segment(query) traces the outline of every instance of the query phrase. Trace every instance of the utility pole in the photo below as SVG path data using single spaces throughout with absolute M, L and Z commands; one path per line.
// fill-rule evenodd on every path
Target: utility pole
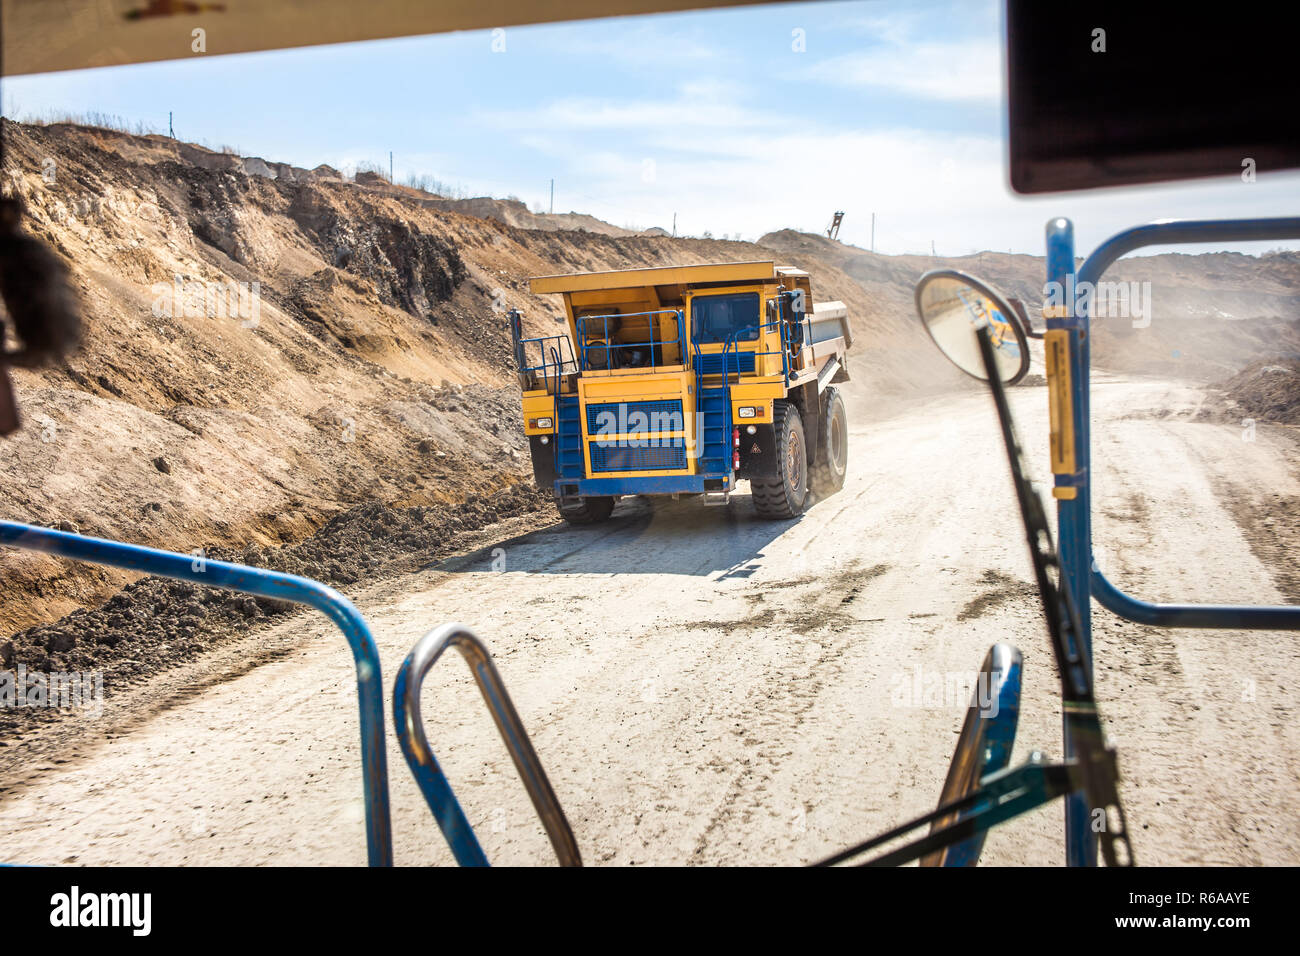
M 169 110 L 169 136 L 174 139 L 173 117 L 173 113 Z
M 871 218 L 871 245 L 870 249 L 874 254 L 874 244 L 875 222 L 875 214 L 873 211 Z
M 550 205 L 549 214 L 553 215 L 554 211 L 554 177 L 550 181 Z
M 393 153 L 394 152 L 390 151 L 390 175 L 389 179 L 390 185 L 393 181 Z
M 934 240 L 932 238 L 932 254 L 931 252 L 932 257 L 936 257 L 935 246 Z
M 675 212 L 673 213 L 672 228 L 672 235 L 675 239 L 676 235 L 676 229 L 677 213 Z

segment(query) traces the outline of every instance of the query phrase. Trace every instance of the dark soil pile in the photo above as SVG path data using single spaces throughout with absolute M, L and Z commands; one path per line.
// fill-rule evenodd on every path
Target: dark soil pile
M 1238 407 L 1243 413 L 1260 421 L 1289 424 L 1300 424 L 1300 359 L 1278 359 L 1254 363 L 1218 386 Z
M 102 672 L 105 693 L 190 659 L 221 642 L 248 631 L 258 620 L 293 610 L 296 605 L 163 578 L 145 577 L 126 587 L 99 608 L 76 611 L 56 623 L 27 629 L 0 643 L 0 666 L 7 670 L 23 666 L 30 672 Z M 437 507 L 394 507 L 378 502 L 358 506 L 336 516 L 311 537 L 291 547 L 271 549 L 253 546 L 240 551 L 213 548 L 205 553 L 207 559 L 234 562 L 307 577 L 341 588 L 395 569 L 395 565 L 411 558 L 430 560 L 450 551 L 457 536 L 506 519 L 550 508 L 550 498 L 530 484 L 517 484 L 493 494 L 473 497 L 460 505 Z M 55 708 L 0 708 L 0 740 L 32 721 L 56 717 Z

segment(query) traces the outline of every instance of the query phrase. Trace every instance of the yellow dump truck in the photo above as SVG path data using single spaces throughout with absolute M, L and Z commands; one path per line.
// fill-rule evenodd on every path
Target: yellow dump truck
M 845 307 L 837 301 L 813 305 L 809 275 L 803 271 L 762 261 L 650 268 L 531 278 L 531 292 L 562 297 L 565 333 L 524 338 L 521 313 L 512 309 L 509 318 L 522 395 L 522 412 L 538 486 L 552 489 L 561 516 L 572 523 L 591 523 L 608 518 L 619 495 L 699 495 L 709 504 L 726 504 L 739 479 L 749 480 L 755 509 L 763 516 L 788 519 L 843 485 L 847 462 L 847 423 L 844 401 L 832 384 L 848 380 L 846 354 L 852 342 Z

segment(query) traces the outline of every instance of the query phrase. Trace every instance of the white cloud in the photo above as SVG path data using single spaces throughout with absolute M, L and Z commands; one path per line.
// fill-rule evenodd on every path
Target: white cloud
M 881 221 L 879 248 L 896 253 L 926 247 L 937 234 L 929 223 L 944 222 L 944 241 L 952 242 L 952 230 L 971 228 L 986 215 L 974 211 L 1000 175 L 1000 147 L 997 139 L 944 135 L 908 130 L 863 132 L 800 130 L 791 133 L 788 126 L 779 132 L 717 128 L 708 137 L 683 137 L 662 128 L 634 147 L 575 148 L 574 142 L 555 141 L 568 168 L 556 185 L 566 196 L 579 196 L 594 215 L 649 225 L 667 223 L 678 212 L 679 232 L 741 234 L 747 238 L 788 226 L 817 231 L 835 209 L 850 209 L 842 235 L 848 241 L 870 243 L 870 210 L 875 209 Z M 653 178 L 646 179 L 647 159 L 653 162 Z
M 574 29 L 572 24 L 544 25 L 527 28 L 527 38 L 520 41 L 528 52 L 550 52 L 587 65 L 595 73 L 613 67 L 625 66 L 666 68 L 707 62 L 715 66 L 734 62 L 739 55 L 732 49 L 715 41 L 700 39 L 701 28 L 679 23 L 676 28 L 666 27 L 653 19 L 635 18 L 619 21 L 617 31 Z M 701 22 L 706 24 L 711 21 L 704 17 Z
M 792 125 L 789 116 L 761 107 L 759 92 L 731 81 L 698 78 L 663 98 L 606 96 L 556 99 L 535 109 L 481 113 L 478 120 L 546 158 L 541 164 L 556 176 L 557 208 L 581 210 L 621 225 L 670 226 L 675 212 L 680 234 L 737 235 L 750 239 L 784 227 L 820 232 L 835 210 L 847 210 L 840 239 L 866 248 L 872 241 L 872 212 L 876 213 L 875 248 L 882 253 L 929 253 L 958 256 L 986 249 L 1041 253 L 1045 220 L 1062 214 L 1075 219 L 1078 250 L 1082 254 L 1124 227 L 1162 217 L 1233 217 L 1275 214 L 1300 177 L 1262 177 L 1252 190 L 1231 182 L 1199 183 L 1027 198 L 1015 195 L 1008 186 L 1001 128 L 982 135 L 900 126 L 856 130 L 805 117 Z M 1003 78 L 999 38 L 991 24 L 961 40 L 933 34 L 934 13 L 901 11 L 880 19 L 845 22 L 843 29 L 863 37 L 863 51 L 827 59 L 806 68 L 801 77 L 848 89 L 870 87 L 962 108 L 1001 102 Z M 997 20 L 995 4 L 943 13 L 959 29 L 963 15 Z
M 677 97 L 670 100 L 631 100 L 619 101 L 605 97 L 575 97 L 556 100 L 539 109 L 480 111 L 475 118 L 486 125 L 515 130 L 545 130 L 552 133 L 600 130 L 636 130 L 647 132 L 679 128 L 728 128 L 776 126 L 779 120 L 771 114 L 750 110 L 738 105 L 735 85 L 716 81 L 699 80 L 680 85 Z
M 557 195 L 564 196 L 562 209 L 575 208 L 622 225 L 669 226 L 676 212 L 679 234 L 737 234 L 753 241 L 766 232 L 788 227 L 815 232 L 823 230 L 835 209 L 848 211 L 839 237 L 845 242 L 868 248 L 871 242 L 871 215 L 876 214 L 876 251 L 892 254 L 929 252 L 932 241 L 939 255 L 963 255 L 987 249 L 1042 254 L 1044 223 L 1062 214 L 1075 220 L 1078 253 L 1085 254 L 1114 232 L 1139 223 L 1163 217 L 1236 217 L 1276 215 L 1296 189 L 1300 175 L 1263 176 L 1251 187 L 1234 181 L 1169 185 L 1030 198 L 1014 195 L 1007 184 L 1003 142 L 995 136 L 963 136 L 919 130 L 847 131 L 810 128 L 771 130 L 719 127 L 706 137 L 681 137 L 672 126 L 646 131 L 649 135 L 626 148 L 605 138 L 588 150 L 588 140 L 555 139 L 546 141 L 562 170 L 557 173 Z M 646 179 L 647 160 L 653 160 L 653 178 Z
M 906 44 L 895 40 L 868 50 L 835 56 L 813 64 L 798 75 L 802 78 L 834 85 L 877 88 L 927 100 L 999 103 L 1004 92 L 1000 45 L 988 38 L 953 41 L 929 41 Z

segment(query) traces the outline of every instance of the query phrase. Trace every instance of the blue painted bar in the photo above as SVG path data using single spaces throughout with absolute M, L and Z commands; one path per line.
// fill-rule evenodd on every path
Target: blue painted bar
M 599 371 L 614 369 L 613 360 L 615 351 L 642 347 L 650 349 L 650 364 L 639 368 L 643 371 L 656 371 L 660 369 L 685 365 L 684 326 L 682 310 L 660 309 L 646 312 L 580 316 L 577 320 L 578 343 L 582 370 L 593 370 L 588 357 L 592 351 L 604 352 L 606 365 L 595 369 Z M 610 340 L 608 323 L 611 318 L 622 320 L 646 316 L 651 338 L 643 342 L 614 342 Z M 678 337 L 674 340 L 660 340 L 655 337 L 655 317 L 661 315 L 675 315 Z M 677 345 L 681 354 L 681 361 L 672 363 L 656 362 L 654 355 L 655 346 L 662 348 L 669 345 Z M 600 341 L 591 342 L 586 323 L 595 320 L 602 320 Z
M 1147 246 L 1222 241 L 1261 241 L 1300 238 L 1300 216 L 1237 220 L 1162 220 L 1135 227 L 1116 234 L 1098 247 L 1079 269 L 1078 282 L 1096 285 L 1108 267 L 1125 254 Z M 1300 629 L 1300 606 L 1262 607 L 1183 604 L 1156 604 L 1132 597 L 1108 580 L 1092 558 L 1089 528 L 1087 566 L 1091 587 L 1102 605 L 1122 617 L 1152 626 L 1240 629 Z M 1087 397 L 1089 365 L 1085 362 L 1082 368 L 1085 401 Z M 1085 428 L 1090 421 L 1089 407 L 1084 404 Z
M 1096 283 L 1107 268 L 1125 254 L 1147 246 L 1222 241 L 1262 241 L 1300 238 L 1300 216 L 1236 220 L 1158 220 L 1117 233 L 1097 248 L 1079 268 L 1078 282 Z
M 1048 328 L 1067 328 L 1069 337 L 1076 475 L 1055 475 L 1055 486 L 1076 488 L 1075 499 L 1057 499 L 1059 554 L 1067 584 L 1077 606 L 1080 622 L 1080 647 L 1091 675 L 1091 630 L 1088 568 L 1090 561 L 1090 521 L 1088 476 L 1089 458 L 1086 434 L 1087 400 L 1084 351 L 1081 345 L 1081 331 L 1086 332 L 1087 315 L 1079 316 L 1074 307 L 1075 271 L 1073 226 L 1069 219 L 1057 218 L 1048 222 L 1046 229 L 1046 278 L 1049 283 L 1059 283 L 1064 292 L 1068 316 L 1047 319 Z M 1084 794 L 1077 791 L 1066 796 L 1064 804 L 1066 860 L 1069 866 L 1096 866 L 1097 841 L 1089 826 L 1089 814 Z M 1063 718 L 1063 745 L 1066 759 L 1075 757 L 1074 745 Z
M 978 678 L 983 681 L 988 674 L 987 690 L 977 686 L 972 704 L 965 723 L 950 765 L 949 779 L 958 764 L 964 748 L 974 748 L 978 754 L 974 759 L 980 769 L 975 782 L 976 787 L 986 776 L 1006 770 L 1014 745 L 1018 721 L 1023 663 L 1019 650 L 1009 644 L 997 644 L 990 648 Z M 988 830 L 982 829 L 975 835 L 940 852 L 943 867 L 972 867 L 977 865 L 985 843 Z M 989 693 L 989 699 L 996 701 L 996 710 L 991 715 L 982 709 L 981 693 Z M 940 798 L 940 805 L 968 794 L 964 793 L 950 793 L 946 782 Z M 957 815 L 958 820 L 970 817 L 969 811 Z
M 400 668 L 394 689 L 393 714 L 402 752 L 459 865 L 483 867 L 490 865 L 428 742 L 421 711 L 421 687 L 426 675 L 449 647 L 457 650 L 466 662 L 562 866 L 582 866 L 581 856 L 576 839 L 485 643 L 468 626 L 453 622 L 427 632 L 412 648 Z
M 486 867 L 490 864 L 445 774 L 428 744 L 419 722 L 418 695 L 424 674 L 414 667 L 412 656 L 408 656 L 400 668 L 394 687 L 393 714 L 400 747 L 411 771 L 458 865 L 468 867 Z M 413 693 L 417 704 L 409 703 Z
M 1101 605 L 1121 617 L 1150 626 L 1229 629 L 1289 630 L 1300 629 L 1300 606 L 1270 606 L 1182 605 L 1153 603 L 1134 598 L 1122 591 L 1104 576 L 1094 563 L 1092 571 L 1093 595 Z
M 308 605 L 326 614 L 343 633 L 351 648 L 356 670 L 359 707 L 368 858 L 371 866 L 392 866 L 391 828 L 384 735 L 383 689 L 378 652 L 370 628 L 352 603 L 338 591 L 310 579 L 256 568 L 69 533 L 7 521 L 0 521 L 0 545 L 42 552 L 68 558 Z

